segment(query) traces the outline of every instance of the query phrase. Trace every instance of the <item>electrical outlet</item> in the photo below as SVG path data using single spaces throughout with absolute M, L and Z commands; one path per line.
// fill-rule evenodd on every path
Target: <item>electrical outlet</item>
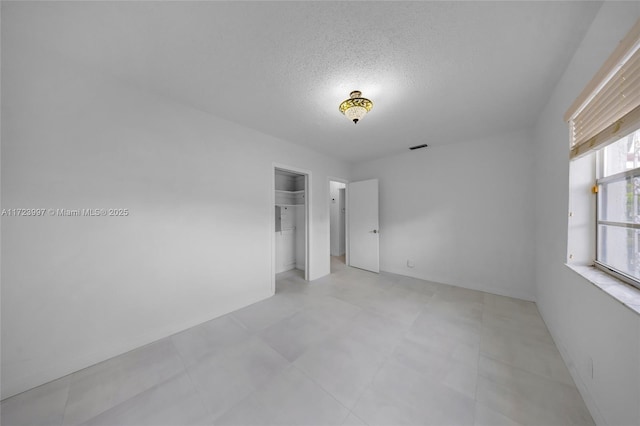
M 411 260 L 407 260 L 407 267 L 410 268 L 414 268 L 415 265 L 413 261 Z

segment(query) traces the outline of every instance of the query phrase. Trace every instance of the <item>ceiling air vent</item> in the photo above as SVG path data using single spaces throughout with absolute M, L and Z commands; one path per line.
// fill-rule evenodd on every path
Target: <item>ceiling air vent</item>
M 410 150 L 414 150 L 418 149 L 425 148 L 429 145 L 425 144 L 420 144 L 422 145 L 417 145 L 409 148 Z

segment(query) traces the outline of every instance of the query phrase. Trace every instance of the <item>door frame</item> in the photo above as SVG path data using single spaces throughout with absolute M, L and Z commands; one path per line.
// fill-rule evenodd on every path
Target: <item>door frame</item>
M 349 180 L 342 178 L 340 178 L 329 176 L 327 180 L 327 185 L 329 197 L 330 197 L 331 191 L 330 182 L 333 181 L 345 184 L 345 198 L 344 202 L 345 214 L 345 265 L 349 266 L 349 228 L 348 205 L 348 192 Z M 327 212 L 329 219 L 329 225 L 330 227 L 331 204 L 329 201 L 327 208 Z M 331 256 L 331 249 L 330 236 L 329 239 L 329 260 Z M 329 228 L 329 235 L 331 231 L 331 228 Z
M 276 264 L 275 231 L 274 227 L 275 221 L 275 175 L 276 169 L 292 172 L 305 176 L 305 202 L 304 206 L 305 212 L 305 263 L 304 280 L 309 281 L 311 267 L 310 263 L 311 255 L 311 235 L 310 231 L 311 215 L 311 204 L 312 200 L 310 188 L 311 188 L 312 174 L 310 170 L 300 168 L 280 163 L 273 162 L 271 169 L 271 187 L 270 206 L 269 208 L 270 214 L 269 228 L 271 244 L 271 292 L 275 295 L 276 273 Z

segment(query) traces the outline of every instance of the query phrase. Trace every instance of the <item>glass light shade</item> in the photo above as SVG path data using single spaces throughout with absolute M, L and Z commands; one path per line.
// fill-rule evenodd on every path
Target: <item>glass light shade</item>
M 366 108 L 359 106 L 353 106 L 344 111 L 344 115 L 350 120 L 356 122 L 360 120 L 367 112 Z

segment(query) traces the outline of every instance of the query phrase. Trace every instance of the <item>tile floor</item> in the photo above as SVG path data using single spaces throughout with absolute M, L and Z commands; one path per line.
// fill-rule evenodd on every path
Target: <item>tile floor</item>
M 534 304 L 524 301 L 383 273 L 379 275 L 343 266 L 344 259 L 332 259 L 333 274 L 310 284 L 295 270 L 278 276 L 276 296 L 6 400 L 1 403 L 1 422 L 3 426 L 36 425 L 259 425 L 270 424 L 307 425 L 592 425 L 592 420 Z

